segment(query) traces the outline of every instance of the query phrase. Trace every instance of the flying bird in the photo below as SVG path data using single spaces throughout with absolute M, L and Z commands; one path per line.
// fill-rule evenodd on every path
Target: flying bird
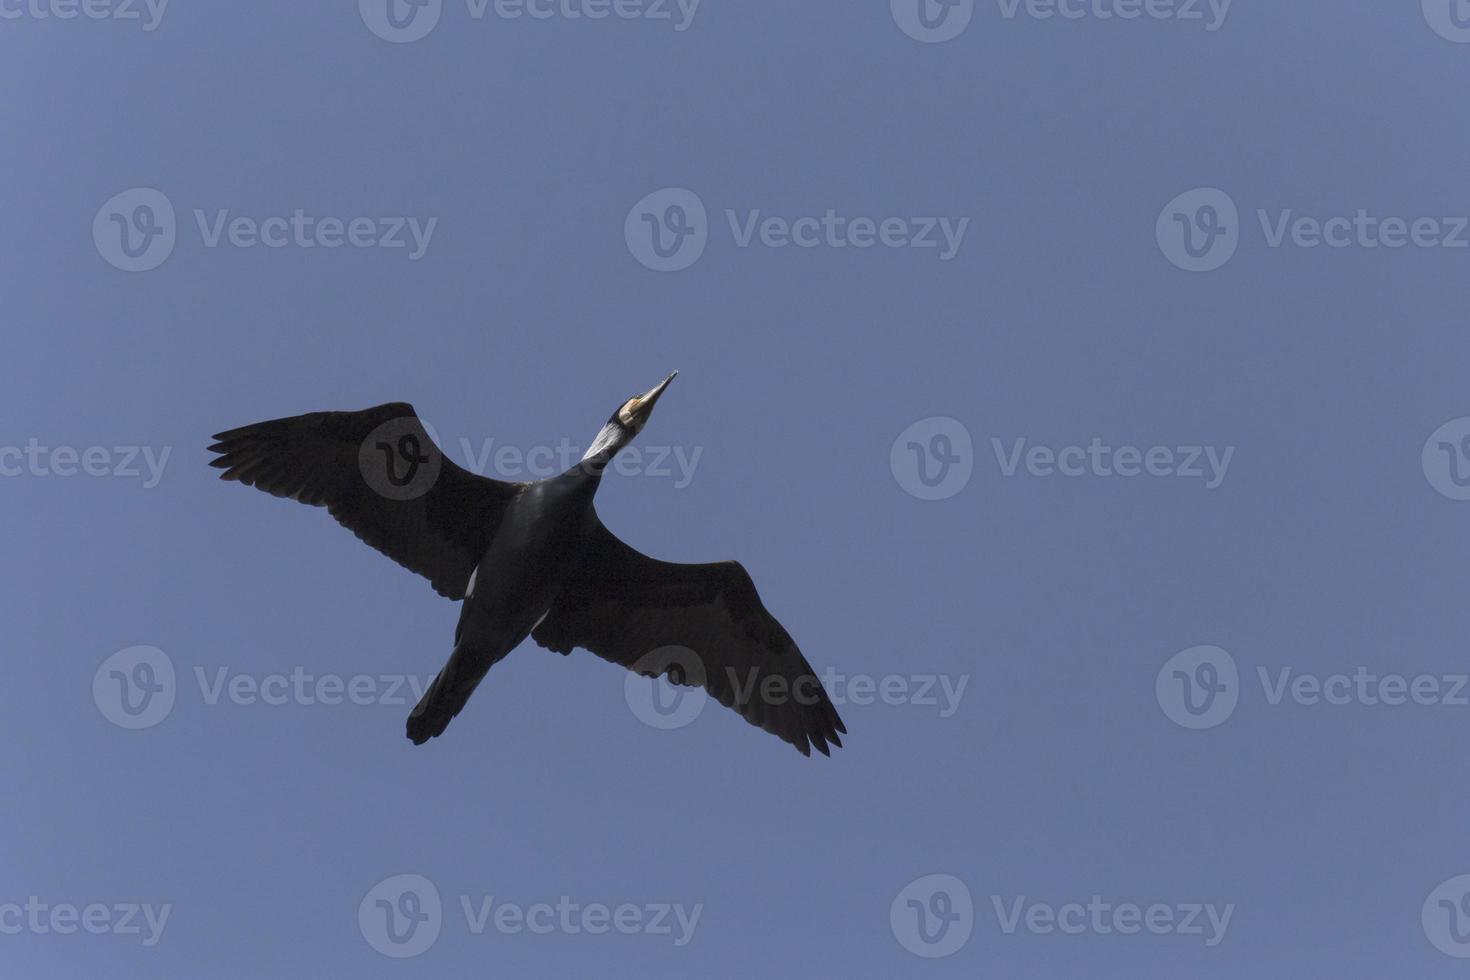
M 326 510 L 361 540 L 429 581 L 438 594 L 462 602 L 451 655 L 406 721 L 407 737 L 418 745 L 442 734 L 493 665 L 528 638 L 564 656 L 579 647 L 640 674 L 706 690 L 710 696 L 809 756 L 812 745 L 827 756 L 847 730 L 821 683 L 789 634 L 762 604 L 750 576 L 737 561 L 682 565 L 650 558 L 624 543 L 602 524 L 592 504 L 607 464 L 642 430 L 677 371 L 649 391 L 625 400 L 603 425 L 581 461 L 560 475 L 533 482 L 509 483 L 469 473 L 444 456 L 412 406 L 398 401 L 356 412 L 326 411 L 262 422 L 219 433 L 209 448 L 222 478 Z

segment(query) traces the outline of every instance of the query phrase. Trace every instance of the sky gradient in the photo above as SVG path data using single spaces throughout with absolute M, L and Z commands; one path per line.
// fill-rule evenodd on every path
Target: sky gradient
M 1445 2 L 837 2 L 354 2 L 161 5 L 0 0 L 5 346 L 0 446 L 7 683 L 0 685 L 1 975 L 19 977 L 1079 977 L 1460 977 L 1470 945 L 1466 695 L 1470 510 L 1469 133 L 1458 105 L 1470 72 L 1470 10 Z M 740 560 L 837 699 L 850 734 L 830 759 L 800 755 L 714 704 L 669 728 L 667 695 L 582 651 L 565 658 L 528 644 L 497 665 L 445 736 L 417 749 L 402 734 L 406 712 L 449 653 L 457 608 L 317 511 L 218 481 L 206 464 L 211 433 L 260 419 L 410 400 L 457 463 L 521 479 L 586 446 L 610 412 L 675 369 L 681 373 L 597 503 L 607 526 L 644 552 L 674 561 Z

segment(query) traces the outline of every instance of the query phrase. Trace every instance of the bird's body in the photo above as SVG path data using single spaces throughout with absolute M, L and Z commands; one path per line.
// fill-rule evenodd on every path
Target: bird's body
M 640 431 L 673 375 L 655 388 L 625 402 L 603 427 L 580 463 L 555 478 L 527 483 L 507 483 L 470 474 L 444 457 L 409 404 L 391 403 L 359 412 L 322 412 L 250 425 L 218 434 L 212 447 L 224 477 L 309 504 L 322 505 L 361 539 L 427 579 L 441 595 L 463 601 L 452 654 L 407 721 L 407 735 L 417 745 L 443 733 L 492 666 L 529 637 L 563 655 L 580 646 L 638 673 L 705 688 L 713 697 L 808 755 L 813 745 L 826 755 L 846 729 L 809 664 L 781 625 L 765 610 L 748 575 L 738 563 L 678 564 L 653 560 L 626 545 L 603 526 L 592 504 L 608 462 Z
M 425 694 L 408 725 L 408 736 L 417 744 L 441 733 L 491 667 L 526 639 L 546 617 L 555 598 L 576 562 L 593 511 L 591 506 L 601 475 L 578 466 L 556 477 L 525 485 L 508 504 L 499 528 L 471 576 L 455 633 L 455 647 L 448 663 Z

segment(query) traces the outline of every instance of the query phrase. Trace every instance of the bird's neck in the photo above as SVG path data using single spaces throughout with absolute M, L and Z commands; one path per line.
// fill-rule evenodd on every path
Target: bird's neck
M 605 424 L 593 441 L 578 466 L 583 471 L 599 476 L 620 450 L 631 441 L 633 434 L 627 429 L 612 422 Z

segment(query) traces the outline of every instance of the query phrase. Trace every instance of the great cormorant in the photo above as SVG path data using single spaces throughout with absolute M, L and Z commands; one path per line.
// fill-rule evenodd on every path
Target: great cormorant
M 409 403 L 390 403 L 358 412 L 320 412 L 248 425 L 215 435 L 211 465 L 224 470 L 220 478 L 321 507 L 367 544 L 429 580 L 439 595 L 463 601 L 451 656 L 407 720 L 407 736 L 417 745 L 443 733 L 490 668 L 530 635 L 542 646 L 567 655 L 577 646 L 637 672 L 688 686 L 703 686 L 716 700 L 810 756 L 810 745 L 826 755 L 847 730 L 814 672 L 782 625 L 765 609 L 746 570 L 736 561 L 681 565 L 649 558 L 616 538 L 599 520 L 592 502 L 607 463 L 641 431 L 676 372 L 648 392 L 625 401 L 602 427 L 582 461 L 556 477 L 527 483 L 504 482 L 469 473 L 444 456 Z

